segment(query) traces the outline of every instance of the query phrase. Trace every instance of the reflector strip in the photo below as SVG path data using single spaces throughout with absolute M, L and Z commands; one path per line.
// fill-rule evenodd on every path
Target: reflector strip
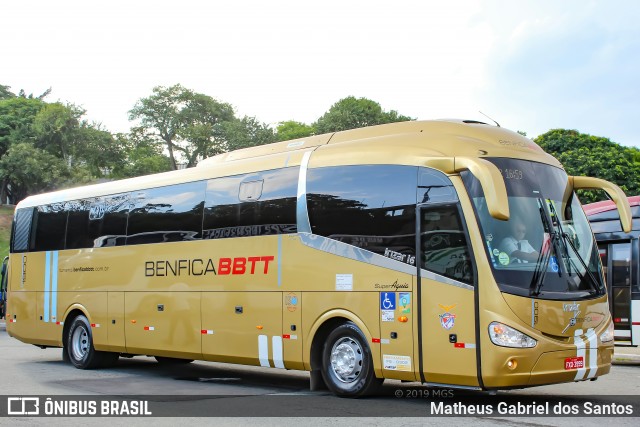
M 372 338 L 372 343 L 380 343 L 380 338 Z
M 93 323 L 92 322 L 91 327 L 96 328 L 100 327 L 100 324 L 97 324 Z
M 201 334 L 206 335 L 211 335 L 213 334 L 213 330 L 201 330 Z
M 58 321 L 57 323 L 56 321 L 56 325 L 62 325 L 65 323 L 63 322 Z
M 286 339 L 290 339 L 291 336 L 287 334 L 281 336 L 283 337 L 281 338 Z
M 17 321 L 17 319 L 10 319 L 9 322 L 12 323 L 16 323 Z
M 585 343 L 580 336 L 584 331 L 581 329 L 577 329 L 574 334 L 574 341 L 576 345 L 577 349 L 576 354 L 577 357 L 581 357 L 584 359 L 586 354 L 585 347 Z M 583 367 L 578 369 L 575 376 L 574 381 L 582 380 L 586 373 L 586 368 Z
M 259 359 L 261 367 L 271 367 L 268 357 L 268 337 L 265 335 L 258 335 L 258 341 Z
M 282 337 L 278 336 L 272 336 L 273 355 L 274 367 L 277 368 L 284 369 L 285 367 L 283 361 L 283 346 Z
M 153 331 L 156 329 L 152 326 L 145 326 L 144 329 L 146 331 Z
M 454 348 L 476 348 L 476 347 L 475 343 L 454 343 Z

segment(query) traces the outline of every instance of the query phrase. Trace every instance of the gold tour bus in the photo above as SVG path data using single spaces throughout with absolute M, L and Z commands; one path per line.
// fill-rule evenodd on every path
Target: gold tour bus
M 431 386 L 492 390 L 595 379 L 609 372 L 614 345 L 613 327 L 597 244 L 573 189 L 603 188 L 617 204 L 623 231 L 631 228 L 630 207 L 621 189 L 600 179 L 567 175 L 559 162 L 530 140 L 514 132 L 478 122 L 445 120 L 403 122 L 340 132 L 239 150 L 208 158 L 192 168 L 32 196 L 16 205 L 8 270 L 7 331 L 13 338 L 42 347 L 63 347 L 63 358 L 81 369 L 112 365 L 120 355 L 150 355 L 167 364 L 201 360 L 310 371 L 312 390 L 327 387 L 339 396 L 358 396 L 373 392 L 384 379 L 415 381 Z

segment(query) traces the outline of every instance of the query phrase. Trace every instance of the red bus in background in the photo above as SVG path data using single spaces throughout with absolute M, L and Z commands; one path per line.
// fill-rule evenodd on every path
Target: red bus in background
M 633 225 L 631 233 L 625 233 L 622 229 L 618 212 L 615 205 L 612 201 L 605 201 L 582 205 L 590 223 L 597 241 L 606 279 L 611 313 L 614 320 L 615 336 L 615 344 L 619 346 L 640 346 L 640 200 L 640 196 L 628 197 L 633 219 Z

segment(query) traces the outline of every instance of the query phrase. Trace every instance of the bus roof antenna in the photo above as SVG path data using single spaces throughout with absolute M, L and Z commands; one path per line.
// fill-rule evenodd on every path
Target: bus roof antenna
M 492 118 L 481 111 L 478 112 L 483 115 L 495 123 L 497 127 L 501 127 L 499 123 Z

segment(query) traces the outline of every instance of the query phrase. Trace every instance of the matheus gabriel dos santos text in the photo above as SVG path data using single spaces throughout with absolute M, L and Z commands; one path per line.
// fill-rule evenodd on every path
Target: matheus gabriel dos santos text
M 515 402 L 501 402 L 486 404 L 476 404 L 459 402 L 453 403 L 437 402 L 431 401 L 430 408 L 431 415 L 557 415 L 634 415 L 634 405 L 627 405 L 616 403 L 607 403 L 583 402 L 579 404 L 567 404 L 560 402 L 547 402 L 537 403 L 534 401 L 526 403 Z

